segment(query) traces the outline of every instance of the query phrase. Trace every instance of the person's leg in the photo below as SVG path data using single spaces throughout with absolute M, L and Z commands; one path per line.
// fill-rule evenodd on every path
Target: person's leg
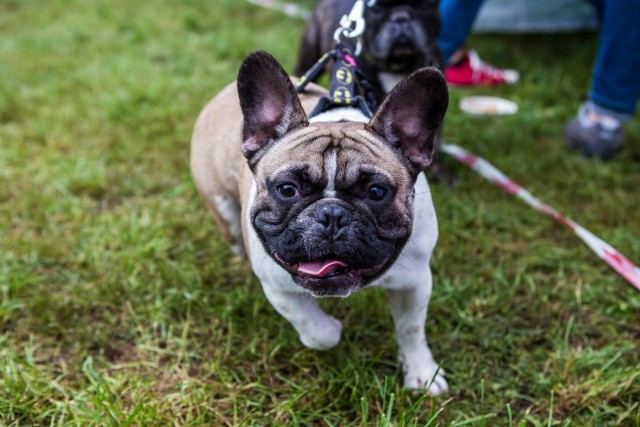
M 623 134 L 622 123 L 631 118 L 635 112 L 640 92 L 640 28 L 637 22 L 640 12 L 640 0 L 606 0 L 597 2 L 601 9 L 601 26 L 598 50 L 592 76 L 592 87 L 588 101 L 580 107 L 579 116 L 569 122 L 565 130 L 565 139 L 569 148 L 579 148 L 586 157 L 598 157 L 604 160 L 608 159 L 622 146 Z
M 437 43 L 441 50 L 446 64 L 450 60 L 451 56 L 461 47 L 467 38 L 480 8 L 485 0 L 441 0 L 439 7 L 441 18 L 441 32 L 438 38 Z
M 621 120 L 629 119 L 636 110 L 636 106 L 640 92 L 640 0 L 606 0 L 604 4 L 599 44 L 593 75 L 592 89 L 590 95 L 590 99 L 596 106 L 616 112 Z
M 499 69 L 482 61 L 475 51 L 465 49 L 463 45 L 467 38 L 481 6 L 485 0 L 441 0 L 439 7 L 441 16 L 441 32 L 437 42 L 445 60 L 445 76 L 449 84 L 469 86 L 477 85 L 490 86 L 515 83 L 519 79 L 519 75 L 516 71 Z

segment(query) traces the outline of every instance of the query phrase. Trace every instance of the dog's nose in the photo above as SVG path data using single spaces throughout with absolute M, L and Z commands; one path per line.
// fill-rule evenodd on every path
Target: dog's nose
M 401 35 L 405 35 L 410 32 L 411 28 L 409 19 L 404 17 L 399 17 L 393 21 L 393 27 L 397 33 Z
M 337 236 L 340 230 L 350 224 L 351 220 L 349 212 L 344 208 L 338 205 L 332 205 L 330 206 L 326 206 L 320 209 L 316 214 L 316 221 L 323 226 L 326 233 L 331 237 Z

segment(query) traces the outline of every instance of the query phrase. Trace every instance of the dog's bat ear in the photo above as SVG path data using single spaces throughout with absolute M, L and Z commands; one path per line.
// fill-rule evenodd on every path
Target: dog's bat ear
M 409 160 L 416 175 L 426 167 L 432 160 L 435 150 L 435 139 L 447 109 L 449 96 L 446 81 L 441 72 L 435 68 L 430 67 L 417 70 L 397 85 L 386 97 L 368 126 L 382 136 L 404 156 Z
M 294 87 L 289 77 L 274 57 L 264 51 L 256 51 L 247 55 L 243 61 L 238 74 L 237 87 L 244 120 L 243 129 L 242 153 L 249 161 L 264 147 L 270 143 L 277 140 L 293 129 L 308 125 L 307 119 Z

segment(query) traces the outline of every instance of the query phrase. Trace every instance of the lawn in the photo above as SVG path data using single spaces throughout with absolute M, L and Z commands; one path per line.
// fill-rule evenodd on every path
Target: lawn
M 446 370 L 451 392 L 443 397 L 417 396 L 402 390 L 390 317 L 382 290 L 373 288 L 345 300 L 324 300 L 322 306 L 345 322 L 344 340 L 327 354 L 308 350 L 299 343 L 293 328 L 270 307 L 245 261 L 234 258 L 196 193 L 188 167 L 189 140 L 196 116 L 207 100 L 234 78 L 243 55 L 256 48 L 272 52 L 290 71 L 304 22 L 236 0 L 151 0 L 137 4 L 126 0 L 1 0 L 0 15 L 0 425 L 182 425 L 462 426 L 640 425 L 640 294 L 598 259 L 566 228 L 535 212 L 451 160 L 460 181 L 456 187 L 431 186 L 441 228 L 433 264 L 435 280 L 427 330 L 433 352 Z M 640 122 L 637 117 L 626 127 L 627 148 L 609 163 L 583 159 L 563 148 L 562 128 L 586 95 L 597 39 L 594 33 L 561 35 L 474 35 L 470 42 L 487 60 L 519 69 L 523 78 L 516 86 L 497 89 L 453 90 L 444 137 L 485 157 L 545 201 L 576 220 L 638 263 L 640 259 Z M 470 117 L 457 108 L 459 98 L 471 94 L 496 94 L 518 102 L 520 113 L 504 118 Z

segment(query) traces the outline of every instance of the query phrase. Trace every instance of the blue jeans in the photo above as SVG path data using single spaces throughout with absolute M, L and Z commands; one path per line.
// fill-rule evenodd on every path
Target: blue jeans
M 441 0 L 439 6 L 441 17 L 441 32 L 438 38 L 437 43 L 443 55 L 446 64 L 455 51 L 462 46 L 469 34 L 481 6 L 485 0 Z
M 601 15 L 601 24 L 599 44 L 592 79 L 592 87 L 589 99 L 603 112 L 615 115 L 625 120 L 635 113 L 637 101 L 640 96 L 640 0 L 592 0 Z M 442 30 L 438 39 L 438 43 L 446 62 L 464 42 L 468 36 L 477 14 L 484 0 L 441 0 L 440 7 Z
M 599 45 L 592 77 L 592 87 L 589 98 L 598 106 L 611 110 L 623 119 L 629 118 L 636 110 L 637 101 L 640 96 L 640 0 L 602 0 L 595 2 L 601 4 L 602 8 Z

